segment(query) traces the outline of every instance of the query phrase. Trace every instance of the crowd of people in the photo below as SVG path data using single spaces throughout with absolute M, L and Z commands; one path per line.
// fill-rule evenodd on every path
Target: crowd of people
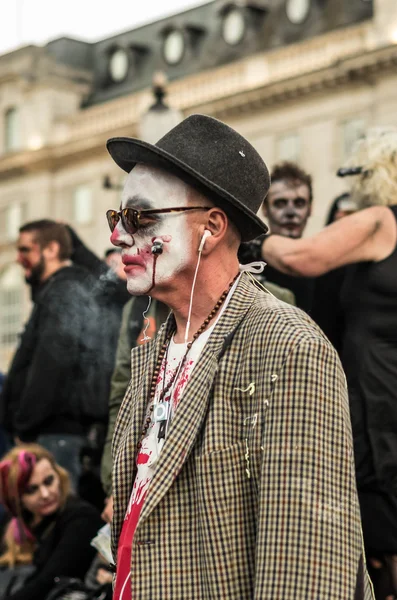
M 252 145 L 229 126 L 205 115 L 192 115 L 153 145 L 129 137 L 108 140 L 109 155 L 127 174 L 120 208 L 106 212 L 113 246 L 100 258 L 82 242 L 72 225 L 44 219 L 23 224 L 18 235 L 17 258 L 31 291 L 32 309 L 3 383 L 0 398 L 1 451 L 0 474 L 0 598 L 18 600 L 84 599 L 263 600 L 295 599 L 382 600 L 397 598 L 397 412 L 396 408 L 397 366 L 397 130 L 377 127 L 360 140 L 338 174 L 347 182 L 346 191 L 333 201 L 323 230 L 311 237 L 303 234 L 317 200 L 313 193 L 313 176 L 292 161 L 276 164 L 270 172 Z M 112 546 L 103 553 L 91 542 L 105 525 L 112 534 Z

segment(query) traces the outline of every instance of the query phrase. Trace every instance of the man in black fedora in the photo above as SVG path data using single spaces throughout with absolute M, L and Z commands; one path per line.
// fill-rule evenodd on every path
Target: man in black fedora
M 113 553 L 116 564 L 114 599 L 210 600 L 369 599 L 371 594 L 363 553 L 345 378 L 334 349 L 307 315 L 269 295 L 238 263 L 237 253 L 241 240 L 247 241 L 268 230 L 256 214 L 269 188 L 268 168 L 251 144 L 231 128 L 210 116 L 191 115 L 154 145 L 130 138 L 115 138 L 108 141 L 108 149 L 115 162 L 128 173 L 120 210 L 107 211 L 112 242 L 121 248 L 130 294 L 148 295 L 167 304 L 172 313 L 155 338 L 132 351 L 131 380 L 118 416 L 113 441 L 113 477 L 114 511 L 112 526 Z

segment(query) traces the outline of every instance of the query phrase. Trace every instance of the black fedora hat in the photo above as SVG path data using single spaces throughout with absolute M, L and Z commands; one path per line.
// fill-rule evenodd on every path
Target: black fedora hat
M 129 172 L 139 163 L 158 167 L 175 175 L 205 195 L 225 212 L 241 233 L 242 241 L 248 241 L 269 230 L 260 218 L 256 215 L 269 189 L 270 181 L 268 170 L 264 162 L 258 153 L 248 141 L 233 129 L 217 119 L 205 115 L 195 114 L 187 118 L 171 130 L 154 145 L 150 144 L 138 139 L 121 137 L 109 139 L 107 143 L 108 150 L 113 159 L 124 171 Z

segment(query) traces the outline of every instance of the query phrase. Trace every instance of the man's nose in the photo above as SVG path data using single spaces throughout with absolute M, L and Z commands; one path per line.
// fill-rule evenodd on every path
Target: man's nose
M 286 215 L 291 217 L 296 215 L 296 208 L 293 202 L 289 202 L 286 209 Z
M 23 266 L 23 258 L 22 254 L 18 252 L 17 255 L 16 259 L 16 263 L 22 266 Z
M 135 242 L 133 236 L 125 231 L 123 227 L 118 224 L 113 231 L 111 235 L 110 240 L 112 244 L 118 247 L 131 247 L 135 245 Z

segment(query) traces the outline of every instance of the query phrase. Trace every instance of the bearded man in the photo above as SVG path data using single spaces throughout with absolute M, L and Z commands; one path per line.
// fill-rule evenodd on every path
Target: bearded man
M 87 413 L 87 406 L 97 402 L 96 417 L 98 413 L 98 392 L 85 385 L 91 370 L 100 370 L 102 366 L 96 358 L 97 348 L 95 332 L 98 328 L 96 307 L 89 296 L 94 283 L 87 271 L 71 263 L 72 241 L 67 226 L 48 219 L 25 223 L 20 229 L 17 244 L 17 261 L 24 272 L 26 281 L 32 288 L 33 308 L 22 335 L 7 375 L 1 398 L 1 423 L 15 441 L 31 442 L 36 441 L 53 453 L 58 463 L 69 471 L 75 489 L 81 471 L 79 453 L 85 441 L 86 431 L 92 420 Z
M 113 554 L 117 562 L 114 599 L 210 600 L 361 599 L 372 597 L 363 554 L 345 378 L 334 349 L 307 315 L 269 295 L 238 263 L 237 252 L 241 241 L 249 241 L 268 229 L 256 214 L 269 188 L 268 169 L 257 152 L 242 136 L 220 121 L 200 114 L 186 118 L 154 146 L 132 138 L 109 139 L 108 149 L 115 162 L 128 173 L 120 209 L 107 212 L 113 243 L 121 248 L 129 292 L 136 295 L 147 294 L 169 306 L 172 313 L 154 340 L 132 350 L 131 381 L 118 416 L 113 443 L 114 514 L 112 526 Z

